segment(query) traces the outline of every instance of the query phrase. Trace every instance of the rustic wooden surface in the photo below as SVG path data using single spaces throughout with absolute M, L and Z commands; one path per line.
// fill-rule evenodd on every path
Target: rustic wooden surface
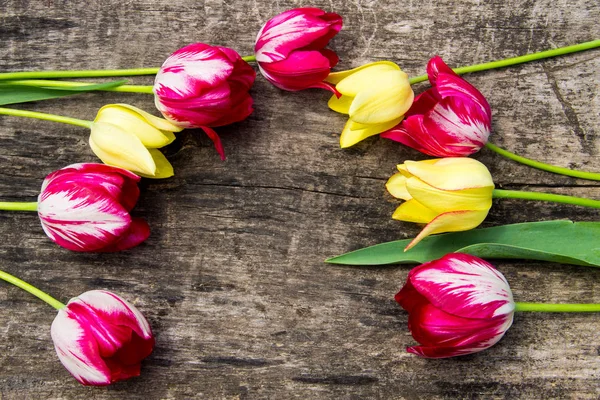
M 349 150 L 338 149 L 338 137 L 346 118 L 327 109 L 326 91 L 282 92 L 259 77 L 253 90 L 256 111 L 247 121 L 219 130 L 229 159 L 221 163 L 208 138 L 198 131 L 185 131 L 166 151 L 177 175 L 165 181 L 143 181 L 141 199 L 133 214 L 147 218 L 153 231 L 148 241 L 133 250 L 116 254 L 78 254 L 61 249 L 46 238 L 35 214 L 0 212 L 1 267 L 65 301 L 87 290 L 105 288 L 133 301 L 149 319 L 157 338 L 157 349 L 144 363 L 141 377 L 105 388 L 81 387 L 58 362 L 49 333 L 54 311 L 22 290 L 0 283 L 0 399 L 173 399 L 177 398 L 254 399 L 344 399 L 547 398 L 596 399 L 600 396 L 600 315 L 520 314 L 499 344 L 480 354 L 445 360 L 424 360 L 404 352 L 414 342 L 407 329 L 407 315 L 392 299 L 405 280 L 409 267 L 353 268 L 323 264 L 324 258 L 376 243 L 415 236 L 419 227 L 389 219 L 397 203 L 384 191 L 384 183 L 399 162 L 426 157 L 390 141 L 372 138 Z M 286 9 L 308 4 L 297 1 L 120 1 L 0 0 L 0 70 L 125 68 L 157 66 L 175 49 L 195 41 L 228 46 L 250 55 L 256 33 L 266 19 Z M 600 7 L 596 1 L 524 0 L 399 2 L 334 0 L 311 3 L 344 15 L 344 29 L 331 43 L 342 59 L 339 70 L 386 58 L 397 62 L 410 74 L 421 74 L 430 56 L 438 53 L 452 66 L 467 65 L 600 38 Z M 565 166 L 600 171 L 600 50 L 468 76 L 488 98 L 494 111 L 492 142 L 523 155 Z M 0 195 L 3 200 L 34 200 L 44 175 L 72 163 L 94 161 L 84 128 L 0 116 Z M 509 281 L 517 301 L 600 302 L 600 269 L 532 262 L 496 262 Z M 489 167 L 499 188 L 551 191 L 600 199 L 600 184 L 534 171 L 484 150 L 475 156 Z M 598 220 L 598 211 L 563 205 L 506 200 L 496 201 L 484 226 L 551 219 Z M 97 109 L 106 103 L 125 102 L 153 111 L 152 96 L 140 94 L 88 94 L 72 98 L 20 105 L 26 109 L 92 119 Z M 134 82 L 151 84 L 151 78 L 137 78 Z

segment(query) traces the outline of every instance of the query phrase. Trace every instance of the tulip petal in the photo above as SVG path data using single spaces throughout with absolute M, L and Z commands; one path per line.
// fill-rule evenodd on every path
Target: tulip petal
M 429 80 L 432 86 L 437 86 L 438 77 L 440 73 L 442 73 L 450 75 L 454 75 L 458 76 L 442 59 L 442 58 L 438 56 L 433 56 L 429 61 L 426 70 Z
M 400 199 L 405 200 L 410 200 L 412 197 L 408 191 L 406 185 L 407 177 L 400 173 L 396 173 L 389 178 L 386 184 L 386 188 L 389 193 L 393 196 Z
M 161 151 L 157 149 L 148 149 L 148 151 L 151 156 L 156 167 L 155 173 L 152 175 L 147 175 L 140 172 L 140 176 L 153 179 L 161 179 L 168 178 L 174 175 L 173 167 Z
M 141 218 L 132 218 L 132 221 L 127 232 L 126 232 L 120 236 L 119 240 L 99 250 L 102 252 L 115 252 L 130 249 L 144 242 L 150 236 L 150 229 L 148 223 Z
M 393 219 L 399 220 L 407 222 L 422 223 L 428 223 L 435 219 L 439 214 L 426 207 L 414 199 L 412 199 L 403 203 L 398 207 L 396 209 L 392 216 Z
M 61 309 L 58 313 L 51 326 L 51 335 L 57 355 L 64 366 L 79 382 L 85 385 L 107 385 L 111 383 L 111 375 L 110 371 L 99 355 L 94 339 L 90 332 L 85 329 L 75 320 L 70 317 L 65 309 Z
M 490 105 L 480 91 L 464 79 L 456 74 L 440 73 L 437 82 L 437 90 L 441 98 L 454 97 L 460 98 L 473 103 L 482 111 L 487 118 L 489 124 L 492 115 Z
M 258 62 L 265 63 L 280 61 L 284 59 L 295 50 L 305 48 L 313 49 L 310 45 L 324 47 L 327 43 L 341 28 L 342 21 L 339 15 L 331 13 L 327 14 L 322 10 L 315 8 L 297 8 L 280 14 L 272 18 L 262 27 L 257 36 L 255 48 L 255 55 Z M 326 15 L 325 19 L 320 18 Z
M 366 90 L 375 89 L 383 90 L 387 85 L 391 86 L 395 84 L 399 84 L 403 77 L 407 78 L 406 74 L 395 64 L 390 62 L 379 62 L 360 67 L 353 70 L 330 74 L 325 82 L 334 83 L 337 77 L 331 75 L 338 74 L 342 75 L 346 72 L 350 72 L 347 76 L 340 80 L 336 85 L 337 90 L 344 95 L 355 97 L 360 93 Z
M 302 90 L 320 83 L 328 76 L 331 67 L 330 60 L 318 51 L 293 51 L 286 59 L 276 62 L 259 65 L 260 72 L 272 83 L 276 86 L 282 89 L 292 91 Z M 329 90 L 331 90 L 331 86 L 325 84 Z
M 415 177 L 407 178 L 406 184 L 406 188 L 409 194 L 420 202 L 424 206 L 437 214 L 450 211 L 473 210 L 486 211 L 490 209 L 492 204 L 492 197 L 493 187 L 488 187 L 451 191 L 438 189 L 427 184 Z
M 131 218 L 126 210 L 107 192 L 92 190 L 84 186 L 62 185 L 50 185 L 39 197 L 38 213 L 45 233 L 54 241 L 61 246 L 73 251 L 96 251 L 101 249 L 116 240 L 128 229 L 131 222 Z
M 428 300 L 417 291 L 408 279 L 406 283 L 402 288 L 395 296 L 394 298 L 397 303 L 408 312 L 411 313 L 416 310 L 422 305 L 428 303 Z
M 407 245 L 404 251 L 411 249 L 413 247 L 424 238 L 430 235 L 439 233 L 450 232 L 463 231 L 475 228 L 481 224 L 488 214 L 488 210 L 483 211 L 454 211 L 445 213 L 439 215 L 426 225 L 422 231 Z
M 128 110 L 132 112 L 138 116 L 142 118 L 151 125 L 157 129 L 162 131 L 166 131 L 170 133 L 175 132 L 179 132 L 184 129 L 162 118 L 158 117 L 151 114 L 137 107 L 132 106 L 127 104 L 119 103 L 111 106 L 117 106 Z M 110 106 L 105 106 L 100 109 L 99 112 L 106 107 L 111 107 Z
M 325 81 L 334 84 L 338 84 L 344 79 L 354 74 L 356 74 L 368 68 L 373 72 L 368 73 L 370 74 L 376 75 L 383 72 L 396 70 L 400 72 L 400 67 L 395 63 L 388 61 L 379 61 L 366 64 L 350 70 L 335 72 L 329 74 Z M 348 90 L 352 92 L 352 87 L 359 82 L 365 82 L 359 75 L 359 77 L 344 83 L 344 85 L 348 85 Z
M 402 116 L 399 119 L 390 121 L 386 123 L 370 125 L 366 127 L 361 127 L 364 125 L 357 124 L 351 119 L 348 120 L 340 136 L 340 148 L 346 148 L 352 146 L 368 137 L 376 135 L 392 127 L 402 120 Z
M 201 128 L 213 142 L 214 146 L 220 157 L 223 162 L 226 159 L 223 147 L 220 139 L 217 133 L 212 129 L 208 127 L 205 126 L 201 127 Z
M 350 96 L 346 96 L 342 95 L 339 99 L 338 97 L 334 95 L 329 99 L 328 103 L 328 107 L 334 111 L 343 114 L 348 114 L 351 105 L 354 98 Z
M 144 146 L 139 138 L 133 134 L 125 131 L 119 127 L 110 123 L 102 122 L 104 123 L 95 123 L 92 127 L 89 143 L 92 150 L 104 163 L 136 172 L 141 175 L 154 176 L 156 170 L 156 166 L 148 149 Z
M 480 162 L 471 158 L 462 157 L 458 158 L 446 158 L 434 160 L 434 163 L 427 163 L 411 161 L 405 161 L 404 164 L 409 172 L 426 183 L 441 190 L 458 190 L 474 188 L 494 187 L 493 181 L 488 169 Z
M 144 122 L 135 111 L 122 107 L 117 107 L 112 105 L 101 108 L 95 120 L 96 124 L 109 123 L 117 126 L 121 129 L 138 137 L 143 145 L 148 148 L 159 148 L 171 143 L 175 139 L 175 135 L 171 132 L 162 131 L 149 124 Z M 169 121 L 164 120 L 167 124 L 172 125 Z M 184 129 L 176 127 L 177 131 Z
M 194 43 L 178 50 L 168 57 L 160 69 L 155 79 L 154 92 L 157 96 L 173 99 L 185 99 L 196 96 L 205 89 L 218 86 L 230 76 L 233 70 L 233 66 L 231 62 L 222 52 L 219 48 L 202 43 Z
M 349 116 L 356 122 L 364 124 L 373 124 L 384 123 L 402 117 L 410 107 L 413 101 L 414 93 L 405 73 L 401 71 L 390 71 L 378 75 L 376 79 L 370 79 L 369 88 L 365 88 L 356 94 L 349 111 Z M 346 80 L 335 86 L 341 93 L 346 94 L 340 87 Z
M 457 253 L 451 253 L 438 260 L 420 265 L 409 272 L 409 279 L 416 290 L 425 297 L 432 305 L 446 313 L 459 317 L 471 319 L 482 319 L 487 321 L 500 316 L 512 315 L 514 308 L 513 296 L 508 283 L 503 275 L 489 263 L 470 255 Z M 417 339 L 420 343 L 427 344 L 428 342 Z

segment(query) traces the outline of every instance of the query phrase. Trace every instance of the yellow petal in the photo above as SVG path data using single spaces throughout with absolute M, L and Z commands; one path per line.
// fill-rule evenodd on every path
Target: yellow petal
M 428 223 L 437 217 L 438 214 L 424 206 L 415 200 L 412 199 L 400 205 L 395 211 L 392 216 L 393 219 L 409 222 L 422 223 Z
M 156 166 L 148 150 L 136 136 L 119 128 L 118 126 L 107 123 L 94 123 L 91 129 L 91 133 L 89 141 L 92 151 L 106 164 L 123 168 L 139 174 L 150 175 L 154 175 L 156 170 Z
M 410 161 L 404 163 L 408 171 L 412 174 L 428 184 L 437 188 L 447 190 L 459 190 L 468 188 L 489 187 L 493 188 L 494 184 L 490 172 L 483 164 L 476 160 L 464 157 L 438 159 L 433 163 L 429 163 Z
M 340 137 L 340 148 L 346 148 L 352 146 L 361 141 L 369 137 L 380 133 L 390 129 L 402 121 L 402 116 L 401 118 L 387 122 L 388 123 L 370 125 L 365 128 L 359 128 L 363 126 L 359 124 L 357 130 L 357 124 L 351 119 L 348 120 Z
M 453 191 L 445 190 L 441 190 L 427 184 L 416 177 L 409 177 L 406 182 L 406 188 L 412 197 L 428 208 L 434 211 L 438 214 L 451 211 L 468 210 L 485 210 L 486 212 L 491 208 L 493 187 L 486 187 Z
M 349 116 L 356 122 L 364 124 L 370 124 L 381 123 L 402 117 L 408 110 L 412 104 L 414 99 L 414 93 L 408 79 L 408 75 L 401 71 L 387 71 L 378 75 L 375 79 L 370 79 L 369 86 L 357 93 L 353 101 L 349 110 Z
M 481 224 L 487 215 L 487 211 L 455 211 L 453 212 L 445 213 L 440 215 L 431 221 L 409 244 L 403 251 L 406 251 L 413 247 L 424 238 L 430 235 L 439 233 L 450 232 L 463 231 L 472 229 Z
M 362 68 L 358 68 L 343 79 L 338 82 L 336 86 L 337 90 L 344 95 L 354 97 L 362 91 L 367 90 L 375 86 L 385 85 L 389 78 L 384 75 L 389 74 L 398 73 L 402 74 L 399 67 L 392 63 L 385 63 L 383 64 L 374 64 Z
M 380 61 L 366 64 L 350 70 L 348 70 L 330 73 L 325 80 L 326 82 L 334 84 L 338 84 L 340 81 L 349 76 L 357 73 L 360 71 L 367 69 L 372 70 L 370 69 L 382 71 L 389 70 L 400 70 L 400 67 L 396 64 L 392 62 L 388 61 Z
M 157 179 L 161 179 L 168 178 L 174 175 L 174 171 L 172 166 L 163 154 L 159 150 L 155 149 L 148 149 L 156 165 L 156 171 L 154 175 L 149 175 L 139 174 L 142 176 L 148 178 Z
M 104 123 L 109 123 L 117 126 L 127 132 L 131 133 L 139 138 L 145 147 L 154 148 L 162 147 L 170 143 L 175 139 L 175 135 L 169 131 L 162 131 L 147 122 L 146 118 L 142 116 L 136 111 L 120 105 L 109 105 L 101 108 L 98 113 L 95 122 Z
M 117 104 L 117 106 L 123 107 L 128 109 L 138 114 L 143 118 L 150 124 L 156 128 L 163 131 L 176 132 L 181 132 L 184 128 L 176 125 L 167 120 L 163 118 L 157 117 L 139 108 L 126 104 Z
M 406 182 L 407 178 L 401 173 L 396 173 L 389 178 L 386 184 L 386 188 L 391 195 L 397 198 L 405 200 L 410 200 L 412 197 L 407 190 L 406 186 Z
M 353 97 L 343 95 L 338 99 L 334 94 L 328 102 L 329 108 L 336 112 L 344 114 L 348 114 L 351 104 L 353 100 Z

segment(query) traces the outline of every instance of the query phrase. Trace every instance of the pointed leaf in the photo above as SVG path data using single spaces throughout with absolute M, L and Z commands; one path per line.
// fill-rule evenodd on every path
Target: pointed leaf
M 36 101 L 45 100 L 82 93 L 86 92 L 110 89 L 124 84 L 127 80 L 120 80 L 106 83 L 65 88 L 52 88 L 27 86 L 5 83 L 0 83 L 0 105 L 13 104 Z
M 413 248 L 405 252 L 403 250 L 413 239 L 388 242 L 361 249 L 328 259 L 327 263 L 353 265 L 382 265 L 389 264 L 422 263 L 439 258 L 448 253 L 455 252 L 465 253 L 488 259 L 519 259 L 536 260 L 587 266 L 600 266 L 600 222 L 574 222 L 566 220 L 557 220 L 506 225 L 455 233 L 443 234 L 427 237 Z

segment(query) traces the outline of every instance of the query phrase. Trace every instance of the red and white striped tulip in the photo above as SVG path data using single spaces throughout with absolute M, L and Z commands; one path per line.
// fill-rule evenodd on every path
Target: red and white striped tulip
M 51 335 L 58 357 L 67 370 L 82 384 L 101 386 L 140 375 L 141 361 L 152 353 L 155 341 L 148 322 L 136 307 L 111 292 L 99 290 L 92 290 L 70 300 L 64 308 L 60 309 L 51 326 Z
M 86 163 L 71 165 L 48 175 L 43 182 L 38 201 L 38 213 L 43 229 L 50 239 L 62 247 L 75 251 L 97 251 L 104 252 L 124 250 L 135 246 L 147 239 L 150 233 L 148 224 L 142 218 L 132 218 L 128 212 L 135 206 L 139 196 L 138 182 L 141 178 L 126 170 L 101 164 Z
M 490 264 L 483 260 L 474 256 L 458 253 L 451 253 L 439 259 L 421 265 L 412 269 L 409 273 L 406 284 L 394 298 L 409 314 L 408 326 L 413 337 L 420 345 L 407 348 L 408 352 L 427 358 L 443 358 L 469 354 L 485 350 L 499 341 L 512 324 L 515 307 L 511 290 L 504 276 Z
M 282 13 L 268 20 L 258 33 L 255 46 L 255 56 L 261 72 L 265 78 L 280 89 L 291 91 L 297 91 L 309 88 L 322 88 L 338 94 L 333 85 L 324 82 L 330 71 L 338 62 L 338 57 L 334 51 L 325 48 L 329 42 L 342 28 L 342 17 L 335 13 L 329 13 L 317 8 L 296 8 Z
M 241 121 L 248 117 L 253 111 L 253 99 L 248 93 L 254 82 L 256 74 L 253 68 L 245 61 L 233 49 L 201 43 L 194 43 L 180 49 L 171 54 L 162 65 L 156 77 L 154 85 L 155 104 L 164 117 L 175 125 L 185 128 L 200 128 L 210 137 L 223 160 L 224 152 L 219 137 L 211 127 L 217 127 Z
M 438 157 L 455 157 L 468 156 L 478 151 L 487 143 L 491 130 L 491 109 L 485 97 L 473 86 L 449 68 L 440 57 L 436 56 L 429 61 L 427 68 L 427 73 L 432 87 L 416 97 L 414 103 L 405 115 L 406 119 L 393 128 L 381 134 L 381 136 L 404 144 L 426 154 Z

